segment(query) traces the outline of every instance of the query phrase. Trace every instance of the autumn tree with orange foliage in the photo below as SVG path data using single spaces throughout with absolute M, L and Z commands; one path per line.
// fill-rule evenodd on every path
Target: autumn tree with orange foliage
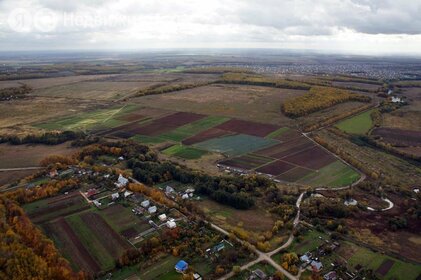
M 41 231 L 34 226 L 26 215 L 21 207 L 14 201 L 2 196 L 0 199 L 0 217 L 1 221 L 0 226 L 0 279 L 13 279 L 17 280 L 24 279 L 52 279 L 65 280 L 70 279 L 81 280 L 89 278 L 83 272 L 77 273 L 73 272 L 68 262 L 60 256 L 52 241 L 43 235 Z

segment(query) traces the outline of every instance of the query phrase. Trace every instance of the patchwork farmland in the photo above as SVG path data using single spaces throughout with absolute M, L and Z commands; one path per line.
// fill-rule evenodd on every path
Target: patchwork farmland
M 38 201 L 23 206 L 26 212 L 32 221 L 36 224 L 53 240 L 64 256 L 68 259 L 75 270 L 83 270 L 93 275 L 114 268 L 116 260 L 128 249 L 133 247 L 130 240 L 151 227 L 148 223 L 137 216 L 128 208 L 116 204 L 102 210 L 97 209 L 88 204 L 78 191 Z
M 165 147 L 161 152 L 166 155 L 184 160 L 199 160 L 202 156 L 215 153 L 224 155 L 227 159 L 218 162 L 218 166 L 233 171 L 242 173 L 255 172 L 267 175 L 275 180 L 314 186 L 327 186 L 338 187 L 350 184 L 357 180 L 360 176 L 357 172 L 296 130 L 271 124 L 260 123 L 232 118 L 187 112 L 178 112 L 153 108 L 142 107 L 135 105 L 126 105 L 125 107 L 95 112 L 59 121 L 54 124 L 45 124 L 41 126 L 55 128 L 60 125 L 68 129 L 75 129 L 88 128 L 97 134 L 120 139 L 131 139 L 139 142 L 153 145 L 165 143 Z

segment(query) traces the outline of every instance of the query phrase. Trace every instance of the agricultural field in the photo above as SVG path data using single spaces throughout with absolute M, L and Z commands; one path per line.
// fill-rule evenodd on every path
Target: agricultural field
M 49 155 L 70 155 L 75 153 L 79 149 L 77 148 L 71 147 L 69 143 L 64 143 L 62 144 L 49 146 L 45 145 L 20 145 L 0 144 L 0 153 L 3 160 L 0 160 L 0 168 L 11 168 L 34 167 L 39 166 L 40 161 L 44 158 Z
M 288 129 L 276 134 L 272 140 L 277 140 L 282 141 L 267 148 L 259 149 L 247 154 L 219 162 L 220 165 L 225 166 L 246 172 L 251 171 L 269 175 L 281 181 L 292 182 L 314 186 L 327 186 L 336 187 L 345 186 L 353 183 L 360 177 L 359 173 L 307 138 L 301 135 L 296 130 Z M 225 138 L 217 138 L 221 140 Z
M 266 87 L 239 85 L 225 85 L 215 84 L 166 94 L 145 96 L 133 99 L 132 101 L 146 106 L 171 110 L 183 111 L 187 110 L 191 112 L 208 115 L 235 118 L 263 123 L 288 126 L 294 122 L 280 113 L 279 108 L 284 100 L 291 97 L 300 96 L 308 92 L 304 90 L 284 89 L 278 89 Z
M 347 133 L 352 134 L 365 134 L 369 132 L 373 125 L 373 120 L 372 122 L 371 114 L 374 110 L 370 110 L 368 111 L 367 111 L 352 117 L 339 122 L 335 126 L 341 130 Z
M 112 269 L 115 265 L 115 261 L 124 251 L 132 246 L 127 240 L 134 236 L 128 236 L 128 232 L 134 231 L 141 232 L 149 229 L 150 225 L 132 213 L 130 209 L 124 207 L 118 204 L 99 211 L 88 204 L 78 191 L 40 200 L 24 205 L 24 210 L 32 221 L 43 229 L 47 236 L 52 238 L 62 253 L 70 262 L 75 270 L 83 269 L 94 274 Z
M 65 85 L 70 84 L 75 84 L 81 82 L 93 80 L 103 79 L 112 77 L 114 75 L 74 75 L 76 76 L 53 77 L 49 78 L 35 79 L 24 79 L 16 81 L 0 81 L 0 87 L 7 87 L 18 86 L 22 84 L 25 84 L 34 89 L 41 89 L 48 88 Z
M 372 135 L 379 137 L 385 142 L 395 146 L 421 146 L 421 131 L 405 130 L 393 128 L 377 128 L 373 130 Z
M 215 116 L 209 116 L 202 119 L 186 124 L 166 133 L 161 134 L 159 137 L 173 141 L 180 142 L 185 139 L 200 133 L 218 125 L 229 120 L 225 117 Z
M 341 137 L 338 137 L 327 130 L 315 132 L 315 136 L 321 139 L 328 145 L 330 150 L 335 151 L 343 150 L 348 154 L 353 156 L 347 159 L 358 163 L 360 168 L 364 168 L 364 172 L 370 175 L 372 171 L 381 174 L 407 190 L 411 185 L 418 185 L 421 179 L 420 172 L 420 168 L 402 159 L 387 153 L 370 147 L 357 145 Z M 378 165 L 380 161 L 382 164 Z
M 421 266 L 402 261 L 397 259 L 368 249 L 349 242 L 343 242 L 337 253 L 340 256 L 348 260 L 349 266 L 353 268 L 360 266 L 366 269 L 370 269 L 374 271 L 375 275 L 381 279 L 417 280 L 421 272 Z
M 6 102 L 0 102 L 0 132 L 5 133 L 16 133 L 18 135 L 37 130 L 30 126 L 34 124 L 59 120 L 61 118 L 67 115 L 73 115 L 86 110 L 94 110 L 103 104 L 100 101 L 93 104 L 83 100 L 75 100 L 71 102 L 63 98 L 55 98 L 53 99 L 41 97 L 27 98 Z
M 81 82 L 54 86 L 47 88 L 38 89 L 33 92 L 33 95 L 52 98 L 54 97 L 61 98 L 75 99 L 96 100 L 113 100 L 122 98 L 123 99 L 138 92 L 138 91 L 149 87 L 156 84 L 155 83 L 145 82 L 128 82 L 92 81 L 85 81 Z
M 49 122 L 43 123 L 38 124 L 37 127 L 49 130 L 73 130 L 75 131 L 80 130 L 85 131 L 90 129 L 99 128 L 110 128 L 128 123 L 120 116 L 127 114 L 136 109 L 136 106 L 130 105 L 124 105 L 115 108 L 107 109 L 103 109 L 92 112 L 81 113 L 71 116 L 53 121 Z
M 221 153 L 230 156 L 234 156 L 243 154 L 261 149 L 269 146 L 276 145 L 277 141 L 249 135 L 241 134 L 236 134 L 236 135 L 220 137 L 204 141 L 193 145 L 194 147 L 205 150 L 213 152 Z
M 167 154 L 165 155 L 173 156 L 186 159 L 196 159 L 200 158 L 208 152 L 197 149 L 181 145 L 174 145 L 162 151 L 162 153 Z

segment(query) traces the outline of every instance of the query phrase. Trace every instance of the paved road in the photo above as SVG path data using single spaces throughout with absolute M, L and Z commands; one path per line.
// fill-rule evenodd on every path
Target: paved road
M 293 280 L 297 280 L 297 278 L 283 268 L 272 259 L 270 253 L 264 253 L 253 247 L 251 247 L 256 255 L 257 253 L 258 258 L 242 266 L 241 265 L 241 270 L 244 270 L 262 261 L 265 261 L 269 263 L 275 268 L 279 271 L 280 271 L 289 279 Z M 230 233 L 225 230 L 214 224 L 210 223 L 212 228 L 222 233 L 222 234 L 229 235 L 229 234 Z M 225 280 L 230 278 L 234 276 L 234 272 L 231 272 L 218 279 L 221 280 Z M 243 244 L 247 243 L 242 240 L 237 238 L 237 241 Z M 285 243 L 282 247 L 285 246 L 289 246 Z

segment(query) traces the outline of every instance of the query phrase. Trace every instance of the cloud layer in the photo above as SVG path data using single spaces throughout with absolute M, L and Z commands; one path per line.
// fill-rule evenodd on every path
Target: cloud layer
M 392 53 L 416 53 L 421 51 L 421 1 L 407 0 L 226 0 L 167 0 L 163 1 L 143 0 L 77 0 L 67 1 L 45 0 L 0 0 L 0 50 L 29 49 L 122 49 L 212 47 L 249 47 L 313 49 L 331 51 L 349 51 L 367 53 L 377 52 Z

